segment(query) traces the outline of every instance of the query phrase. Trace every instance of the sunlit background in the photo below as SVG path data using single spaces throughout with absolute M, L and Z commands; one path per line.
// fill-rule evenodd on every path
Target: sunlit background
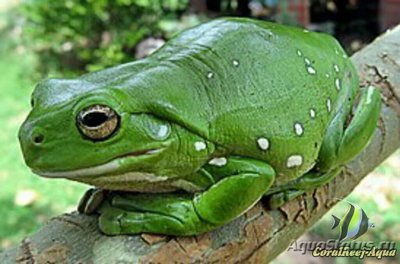
M 70 77 L 143 57 L 153 51 L 179 31 L 215 17 L 226 15 L 246 16 L 304 27 L 312 30 L 325 32 L 336 36 L 350 54 L 362 48 L 380 33 L 400 22 L 400 1 L 393 0 L 335 1 L 292 0 L 234 1 L 176 0 L 162 1 L 140 0 L 68 0 L 64 1 L 42 0 L 20 1 L 0 0 L 0 123 L 2 127 L 0 135 L 0 251 L 10 248 L 27 235 L 35 231 L 51 217 L 66 212 L 73 211 L 86 186 L 64 180 L 46 180 L 32 174 L 24 164 L 17 139 L 17 131 L 30 109 L 30 96 L 36 82 L 49 76 Z M 385 241 L 400 241 L 400 177 L 400 154 L 396 153 L 363 180 L 347 199 L 360 205 L 375 224 L 375 228 L 367 232 L 360 240 Z M 317 259 L 291 252 L 281 254 L 275 263 L 357 263 L 361 260 L 340 258 L 332 259 Z M 300 240 L 323 240 L 337 238 L 338 230 L 330 230 L 332 216 L 328 214 Z M 339 217 L 343 216 L 348 205 L 341 203 L 330 211 Z M 400 263 L 400 258 L 381 260 L 385 263 Z M 376 259 L 365 259 L 363 263 L 375 263 Z

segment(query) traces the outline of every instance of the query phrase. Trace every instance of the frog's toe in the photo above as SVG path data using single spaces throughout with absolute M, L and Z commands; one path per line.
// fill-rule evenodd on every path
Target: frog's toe
M 183 215 L 193 210 L 192 197 L 189 195 L 179 194 L 181 195 L 171 194 L 126 194 L 122 193 L 116 195 L 112 197 L 111 202 L 111 206 L 118 208 L 123 209 L 130 212 L 150 212 L 157 213 L 161 215 L 167 215 L 175 213 Z
M 180 220 L 170 216 L 165 216 L 153 213 L 146 212 L 142 213 L 138 212 L 128 212 L 118 209 L 113 209 L 103 213 L 99 219 L 99 225 L 102 232 L 108 235 L 115 235 L 130 234 L 128 235 L 143 233 L 152 233 L 170 235 L 172 234 L 177 235 L 184 235 L 186 231 L 185 226 Z
M 101 189 L 96 188 L 92 188 L 85 192 L 84 196 L 83 196 L 79 202 L 78 209 L 77 207 L 78 212 L 83 214 L 87 214 L 87 215 L 95 213 L 105 199 L 106 195 L 106 191 Z
M 121 225 L 123 233 L 127 234 L 136 233 L 151 233 L 164 234 L 168 235 L 175 234 L 175 235 L 184 234 L 185 230 L 185 226 L 179 219 L 169 216 L 165 216 L 153 213 L 127 213 L 121 220 Z
M 98 222 L 99 220 L 99 227 L 102 232 L 108 235 L 118 235 L 122 234 L 121 221 L 124 217 L 126 213 L 122 210 L 113 208 L 108 208 L 108 210 L 104 211 L 100 216 Z
M 276 209 L 282 206 L 288 201 L 293 199 L 303 194 L 305 192 L 302 190 L 287 190 L 285 191 L 279 192 L 271 195 L 268 200 L 268 205 L 270 209 Z

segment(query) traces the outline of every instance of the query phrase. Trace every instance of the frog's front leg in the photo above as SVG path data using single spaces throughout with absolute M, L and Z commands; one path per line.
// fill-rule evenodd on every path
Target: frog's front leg
M 362 90 L 361 97 L 359 103 L 352 119 L 347 128 L 348 114 L 344 111 L 340 111 L 329 126 L 318 157 L 318 162 L 314 170 L 304 175 L 296 180 L 274 190 L 271 189 L 267 194 L 272 194 L 269 199 L 269 207 L 274 208 L 279 207 L 289 200 L 301 195 L 305 192 L 316 188 L 329 182 L 340 173 L 342 166 L 357 156 L 366 146 L 372 137 L 376 128 L 380 112 L 380 107 L 381 103 L 379 91 L 372 87 Z
M 152 233 L 174 235 L 193 235 L 211 230 L 228 222 L 245 212 L 262 197 L 274 181 L 275 173 L 271 166 L 261 161 L 237 157 L 232 157 L 228 159 L 221 158 L 212 165 L 207 164 L 204 168 L 216 179 L 216 183 L 202 193 L 196 194 L 142 194 L 138 195 L 130 194 L 117 194 L 112 198 L 110 203 L 104 203 L 100 210 L 100 216 L 99 220 L 100 228 L 104 233 L 111 235 L 145 233 Z

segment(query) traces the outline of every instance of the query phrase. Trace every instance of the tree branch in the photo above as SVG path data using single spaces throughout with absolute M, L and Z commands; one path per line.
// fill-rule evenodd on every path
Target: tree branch
M 378 128 L 372 141 L 366 149 L 357 159 L 346 166 L 342 174 L 330 183 L 289 202 L 278 210 L 268 211 L 260 202 L 248 212 L 231 223 L 214 231 L 195 237 L 168 237 L 149 235 L 107 237 L 98 232 L 96 217 L 85 216 L 75 213 L 62 215 L 52 219 L 36 233 L 22 241 L 18 246 L 2 253 L 0 257 L 0 263 L 135 263 L 140 262 L 151 263 L 224 262 L 229 261 L 229 263 L 248 261 L 252 263 L 259 263 L 269 261 L 285 250 L 291 241 L 297 238 L 321 218 L 337 202 L 336 198 L 342 198 L 349 194 L 364 177 L 400 146 L 400 39 L 400 26 L 378 38 L 371 44 L 351 58 L 357 66 L 363 87 L 373 85 L 381 89 L 384 103 Z

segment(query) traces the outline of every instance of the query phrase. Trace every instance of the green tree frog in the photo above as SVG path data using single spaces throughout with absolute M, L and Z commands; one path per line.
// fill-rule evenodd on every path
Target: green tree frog
M 380 93 L 372 87 L 361 89 L 355 68 L 337 41 L 331 36 L 282 25 L 243 18 L 220 18 L 184 31 L 147 58 L 84 75 L 75 79 L 48 79 L 38 84 L 32 95 L 32 110 L 20 129 L 19 137 L 25 162 L 36 174 L 50 178 L 64 178 L 98 187 L 86 193 L 79 207 L 83 213 L 99 213 L 99 228 L 108 235 L 147 233 L 175 235 L 192 235 L 208 231 L 225 224 L 244 213 L 265 195 L 271 208 L 277 208 L 287 201 L 328 182 L 338 174 L 345 163 L 351 160 L 366 147 L 376 128 L 380 110 Z

